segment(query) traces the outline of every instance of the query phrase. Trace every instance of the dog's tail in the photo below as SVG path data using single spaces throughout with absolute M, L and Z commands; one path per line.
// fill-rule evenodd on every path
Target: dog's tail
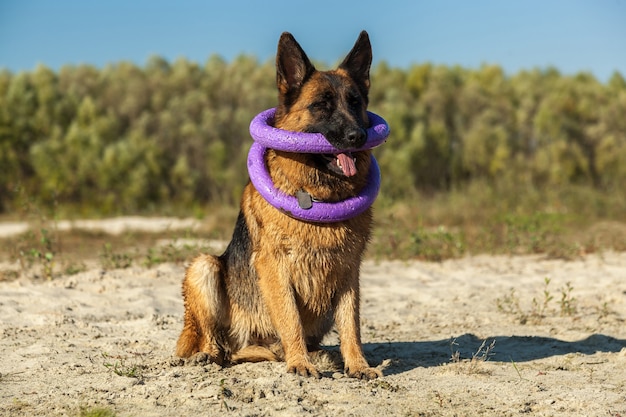
M 176 352 L 177 356 L 186 358 L 198 352 L 206 352 L 210 357 L 212 361 L 221 364 L 224 360 L 224 351 L 220 344 L 219 337 L 220 331 L 219 324 L 224 322 L 227 306 L 227 297 L 224 293 L 223 278 L 223 269 L 219 258 L 211 255 L 201 255 L 194 260 L 187 270 L 183 283 L 183 295 L 185 307 L 184 326 L 177 343 Z

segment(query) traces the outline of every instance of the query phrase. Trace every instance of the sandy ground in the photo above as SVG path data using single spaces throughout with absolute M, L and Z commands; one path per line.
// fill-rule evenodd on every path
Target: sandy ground
M 542 257 L 472 257 L 440 263 L 369 261 L 362 266 L 362 331 L 365 351 L 370 363 L 384 370 L 385 378 L 368 382 L 347 378 L 329 362 L 320 364 L 325 374 L 319 381 L 287 374 L 283 363 L 244 364 L 225 368 L 199 361 L 183 361 L 172 355 L 182 323 L 183 308 L 180 293 L 183 265 L 164 264 L 152 269 L 92 270 L 47 281 L 24 278 L 0 283 L 0 416 L 79 416 L 81 408 L 106 407 L 118 416 L 302 416 L 521 416 L 626 416 L 626 252 L 590 255 L 575 261 L 548 260 Z M 338 350 L 336 334 L 330 334 L 325 343 L 331 352 Z

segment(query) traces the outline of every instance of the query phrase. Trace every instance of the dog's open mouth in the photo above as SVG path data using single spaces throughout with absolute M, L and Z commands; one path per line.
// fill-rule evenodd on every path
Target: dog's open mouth
M 335 154 L 322 154 L 320 155 L 324 160 L 327 167 L 332 171 L 336 173 L 344 175 L 348 177 L 354 176 L 357 172 L 356 164 L 356 160 L 350 152 Z

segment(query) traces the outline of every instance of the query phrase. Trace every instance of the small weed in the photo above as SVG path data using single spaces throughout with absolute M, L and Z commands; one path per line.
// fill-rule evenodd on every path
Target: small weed
M 515 288 L 511 288 L 508 294 L 501 298 L 496 299 L 497 310 L 506 314 L 513 315 L 519 318 L 521 324 L 526 324 L 526 316 L 523 312 L 520 306 L 520 301 L 518 296 L 517 296 Z
M 548 315 L 550 312 L 549 304 L 555 299 L 550 290 L 551 279 L 547 277 L 544 280 L 544 286 L 541 297 L 533 297 L 530 310 L 526 311 L 520 305 L 520 301 L 513 287 L 508 294 L 501 298 L 496 299 L 496 304 L 499 311 L 516 317 L 520 324 L 526 324 L 530 322 L 533 324 L 540 324 Z M 560 310 L 561 316 L 573 316 L 576 312 L 576 299 L 572 297 L 573 288 L 570 283 L 567 283 L 565 288 L 561 289 L 561 293 Z
M 383 379 L 377 379 L 371 382 L 373 383 L 371 384 L 378 388 L 392 392 L 397 392 L 400 390 L 400 386 L 392 384 L 387 381 Z
M 435 391 L 434 394 L 434 398 L 436 403 L 442 408 L 444 407 L 444 400 L 441 394 L 440 393 Z
M 565 287 L 561 289 L 560 312 L 561 316 L 572 316 L 576 314 L 577 310 L 576 303 L 576 299 L 572 295 L 573 288 L 570 282 L 567 282 Z
M 181 263 L 185 261 L 190 257 L 190 253 L 196 254 L 198 251 L 198 247 L 187 243 L 183 244 L 178 244 L 178 240 L 174 240 L 168 242 L 164 245 L 160 247 L 160 254 L 164 262 Z
M 154 248 L 149 248 L 144 261 L 143 263 L 145 267 L 150 268 L 154 266 L 165 262 L 161 256 L 157 252 Z
M 529 215 L 508 214 L 504 216 L 503 222 L 506 230 L 506 243 L 510 253 L 543 253 L 548 251 L 554 244 L 551 240 L 552 236 L 562 231 L 563 216 L 555 213 L 534 213 Z
M 41 266 L 44 277 L 50 280 L 53 276 L 55 253 L 54 243 L 47 228 L 42 227 L 39 231 L 39 236 L 36 236 L 34 233 L 30 234 L 31 242 L 32 246 L 20 250 L 20 261 L 26 260 L 29 268 L 33 266 L 33 264 L 38 264 Z
M 544 281 L 543 297 L 539 300 L 533 296 L 532 302 L 532 306 L 531 310 L 530 315 L 535 321 L 540 322 L 544 318 L 546 313 L 548 309 L 548 305 L 554 298 L 549 291 L 549 287 L 551 279 L 545 276 Z
M 49 280 L 53 279 L 55 262 L 58 251 L 58 246 L 52 237 L 48 228 L 43 226 L 36 232 L 30 230 L 21 237 L 16 246 L 15 250 L 23 275 L 29 272 L 36 266 L 44 277 Z
M 55 222 L 49 220 L 49 217 L 56 220 L 56 201 L 53 202 L 50 209 L 50 216 L 47 216 L 31 198 L 26 195 L 26 191 L 21 187 L 18 186 L 15 191 L 20 202 L 20 211 L 21 217 L 27 220 L 31 225 L 31 230 L 24 234 L 17 244 L 14 249 L 21 268 L 24 274 L 36 266 L 40 269 L 42 275 L 49 280 L 53 279 L 55 261 L 60 251 L 60 245 L 58 241 L 57 231 Z
M 87 270 L 87 266 L 82 262 L 77 262 L 79 263 L 67 263 L 64 269 L 63 272 L 65 275 L 74 275 L 83 272 Z
M 488 361 L 491 356 L 493 356 L 493 352 L 496 343 L 495 339 L 487 346 L 487 340 L 486 338 L 478 349 L 472 356 L 471 362 L 484 362 Z
M 612 312 L 609 306 L 608 302 L 603 302 L 601 306 L 600 307 L 596 307 L 596 311 L 597 313 L 599 318 L 605 318 L 611 314 Z
M 104 269 L 123 269 L 127 268 L 131 266 L 133 261 L 131 256 L 125 253 L 114 253 L 110 244 L 106 242 L 103 246 L 102 251 L 99 257 L 100 257 L 101 264 Z
M 451 356 L 450 361 L 453 363 L 457 363 L 461 362 L 460 352 L 457 350 L 455 350 L 455 346 L 458 346 L 458 343 L 456 343 L 456 338 L 450 340 L 450 346 Z
M 453 232 L 442 226 L 438 226 L 435 230 L 427 230 L 421 227 L 415 232 L 411 236 L 413 244 L 413 251 L 417 257 L 432 261 L 440 261 L 450 258 L 457 258 L 461 256 L 465 253 L 465 245 L 462 236 L 458 233 Z
M 3 281 L 11 281 L 15 280 L 19 278 L 20 272 L 16 270 L 0 270 L 0 282 Z
M 112 410 L 107 408 L 99 407 L 81 407 L 79 412 L 78 417 L 115 417 L 116 413 Z
M 225 379 L 221 379 L 220 381 L 220 385 L 219 398 L 221 400 L 220 405 L 220 409 L 225 409 L 226 411 L 230 411 L 234 410 L 234 407 L 229 406 L 226 401 L 227 398 L 231 398 L 233 396 L 233 392 L 227 387 L 225 383 Z
M 451 355 L 450 362 L 458 365 L 457 372 L 460 373 L 473 374 L 484 373 L 486 372 L 480 369 L 482 364 L 488 361 L 490 357 L 494 355 L 493 351 L 496 343 L 495 338 L 489 345 L 487 339 L 483 340 L 480 346 L 475 353 L 473 353 L 471 358 L 467 359 L 462 359 L 459 351 L 454 348 L 459 345 L 457 344 L 455 339 L 451 339 L 450 343 Z
M 521 373 L 516 363 L 511 358 L 511 362 L 520 379 L 520 381 L 525 380 L 525 378 L 523 378 Z
M 119 356 L 114 358 L 117 361 L 113 362 L 108 362 L 108 358 L 109 359 L 113 358 L 104 352 L 102 355 L 105 360 L 104 365 L 107 368 L 117 375 L 132 378 L 142 379 L 143 378 L 141 366 L 134 364 L 130 364 L 130 365 L 125 362 L 125 359 Z
M 15 398 L 13 398 L 10 404 L 7 404 L 5 411 L 9 411 L 9 415 L 29 415 L 24 411 L 32 405 L 25 401 Z M 15 412 L 19 412 L 20 413 L 15 413 Z
M 172 263 L 181 264 L 196 256 L 200 253 L 212 251 L 214 249 L 209 246 L 200 245 L 194 242 L 192 243 L 186 243 L 185 240 L 179 241 L 178 239 L 174 239 L 163 242 L 157 242 L 157 245 L 148 249 L 143 263 L 146 267 L 150 268 L 156 265 L 164 263 Z

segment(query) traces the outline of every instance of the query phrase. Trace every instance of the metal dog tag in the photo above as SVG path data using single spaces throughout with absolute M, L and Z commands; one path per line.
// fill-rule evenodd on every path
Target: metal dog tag
M 298 191 L 297 191 L 296 195 L 298 202 L 300 208 L 307 210 L 312 208 L 312 203 L 313 201 L 311 195 L 306 192 L 307 191 L 300 190 Z

